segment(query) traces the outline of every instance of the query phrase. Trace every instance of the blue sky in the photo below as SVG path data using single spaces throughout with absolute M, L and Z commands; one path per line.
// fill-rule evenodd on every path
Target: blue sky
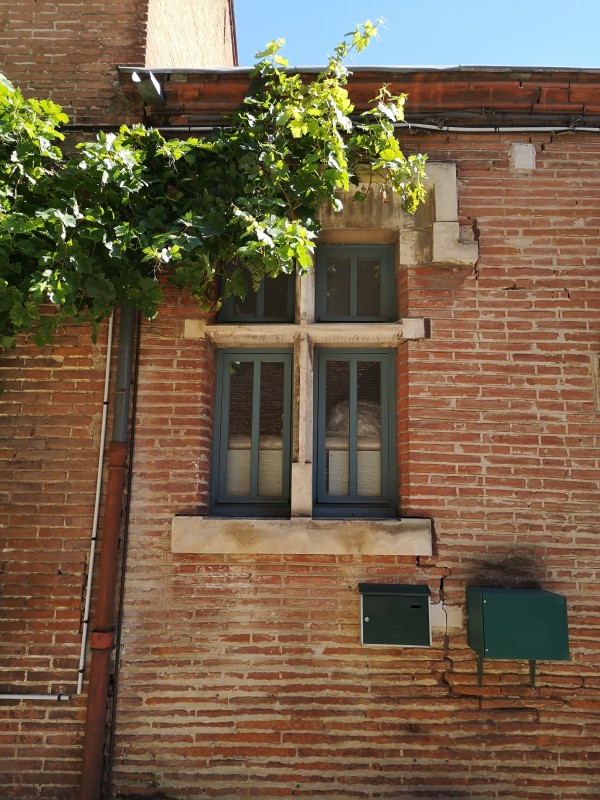
M 254 55 L 267 41 L 282 37 L 287 41 L 283 55 L 295 66 L 322 65 L 338 40 L 358 23 L 383 17 L 384 21 L 378 41 L 374 41 L 365 52 L 351 62 L 357 65 L 419 66 L 464 65 L 558 66 L 600 67 L 600 0 L 519 0 L 460 0 L 428 0 L 420 3 L 403 0 L 235 0 L 237 34 L 240 66 L 254 64 Z

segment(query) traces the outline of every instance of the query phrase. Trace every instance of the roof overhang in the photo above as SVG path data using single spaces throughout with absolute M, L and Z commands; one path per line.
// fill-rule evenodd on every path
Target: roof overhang
M 503 126 L 531 126 L 568 128 L 595 127 L 600 126 L 600 70 L 578 68 L 504 67 L 455 66 L 451 67 L 358 67 L 353 69 L 348 82 L 348 89 L 357 113 L 367 109 L 383 83 L 391 92 L 408 94 L 406 121 L 416 123 L 426 123 L 441 130 L 447 125 L 459 125 L 473 128 Z M 136 93 L 131 74 L 136 73 L 142 81 L 154 77 L 164 98 L 164 104 L 146 102 L 145 111 L 152 124 L 162 128 L 207 127 L 226 125 L 229 117 L 247 94 L 250 82 L 250 70 L 246 68 L 212 69 L 161 69 L 123 66 L 118 68 L 123 91 L 134 101 Z M 322 68 L 295 69 L 308 80 Z

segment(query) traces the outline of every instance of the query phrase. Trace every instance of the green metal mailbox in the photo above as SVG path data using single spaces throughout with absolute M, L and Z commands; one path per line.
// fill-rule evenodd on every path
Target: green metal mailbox
M 536 589 L 499 589 L 476 587 L 467 587 L 466 593 L 467 605 L 467 644 L 477 652 L 479 684 L 481 685 L 483 659 L 529 660 L 531 686 L 535 681 L 535 666 L 537 660 L 559 661 L 569 660 L 569 651 L 566 598 L 549 591 Z
M 365 645 L 431 647 L 430 602 L 430 591 L 427 585 L 360 583 L 358 587 L 361 597 L 361 643 Z

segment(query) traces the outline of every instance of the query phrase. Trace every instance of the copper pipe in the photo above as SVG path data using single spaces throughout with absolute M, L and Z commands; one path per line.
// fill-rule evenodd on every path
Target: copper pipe
M 118 553 L 126 462 L 128 447 L 126 442 L 112 441 L 109 446 L 109 463 L 105 514 L 103 528 L 94 631 L 90 637 L 91 656 L 80 793 L 81 800 L 100 800 L 102 784 L 104 742 L 111 652 L 114 645 L 113 621 Z

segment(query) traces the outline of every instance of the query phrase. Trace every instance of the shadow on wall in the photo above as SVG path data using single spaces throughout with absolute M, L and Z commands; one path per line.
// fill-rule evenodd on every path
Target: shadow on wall
M 507 550 L 506 554 L 500 552 L 495 558 L 485 561 L 478 561 L 473 564 L 467 580 L 468 584 L 489 588 L 504 588 L 537 589 L 542 588 L 540 572 L 543 568 L 544 562 L 543 555 L 534 548 L 521 547 Z

